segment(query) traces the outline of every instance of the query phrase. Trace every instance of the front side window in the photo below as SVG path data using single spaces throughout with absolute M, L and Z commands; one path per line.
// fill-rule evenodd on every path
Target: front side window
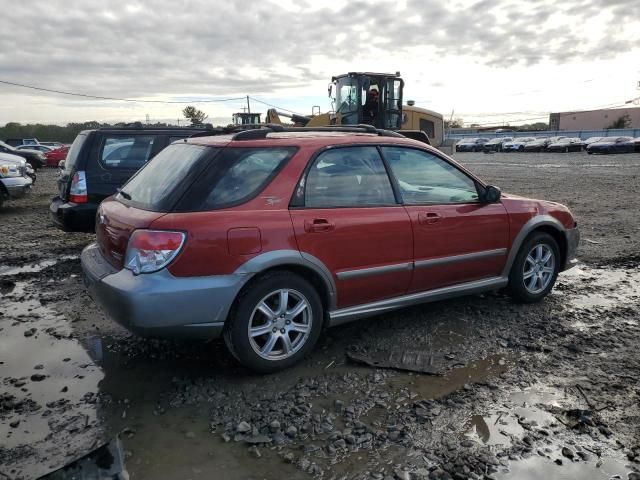
M 113 135 L 104 137 L 100 153 L 100 162 L 106 168 L 115 168 L 136 170 L 142 167 L 150 158 L 152 154 L 155 136 L 141 136 Z
M 305 189 L 305 206 L 313 208 L 348 207 L 361 207 L 391 205 L 396 203 L 391 185 L 383 163 L 376 148 L 367 146 L 339 148 L 328 150 L 318 155 L 308 173 Z
M 452 165 L 440 158 L 432 154 L 421 150 L 398 147 L 382 147 L 383 154 L 398 182 L 403 199 L 406 204 L 442 204 L 478 202 L 478 194 L 475 181 Z

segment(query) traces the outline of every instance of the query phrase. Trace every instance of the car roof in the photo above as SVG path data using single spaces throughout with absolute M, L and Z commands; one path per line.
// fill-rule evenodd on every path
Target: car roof
M 305 146 L 316 148 L 332 145 L 351 144 L 394 144 L 423 147 L 429 147 L 425 143 L 404 137 L 388 136 L 382 136 L 372 133 L 325 131 L 306 131 L 288 132 L 269 132 L 264 138 L 243 140 L 239 139 L 234 139 L 234 135 L 223 135 L 201 136 L 180 140 L 173 143 L 186 143 L 205 146 L 219 147 L 227 146 L 232 147 L 281 146 Z

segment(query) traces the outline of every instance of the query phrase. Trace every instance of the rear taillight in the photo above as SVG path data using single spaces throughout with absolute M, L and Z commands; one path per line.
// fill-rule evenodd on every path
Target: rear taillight
M 136 275 L 143 273 L 150 273 L 155 272 L 164 268 L 175 258 L 180 251 L 185 241 L 185 234 L 181 232 L 162 231 L 150 230 L 135 230 L 129 239 L 125 260 L 125 268 L 129 269 Z
M 87 189 L 86 176 L 84 171 L 78 171 L 73 176 L 69 193 L 69 201 L 77 203 L 87 203 L 88 201 Z

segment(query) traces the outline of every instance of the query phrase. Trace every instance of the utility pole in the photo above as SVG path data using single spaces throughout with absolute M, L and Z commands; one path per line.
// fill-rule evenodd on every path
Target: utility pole
M 247 113 L 251 113 L 250 110 L 250 104 L 249 97 L 248 95 L 246 96 L 247 102 Z

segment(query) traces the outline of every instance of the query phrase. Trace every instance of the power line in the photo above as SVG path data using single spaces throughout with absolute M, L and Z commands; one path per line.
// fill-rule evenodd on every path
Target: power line
M 271 104 L 250 96 L 249 99 L 265 105 L 269 106 L 278 110 L 286 111 L 287 112 L 298 115 L 304 115 L 297 112 L 281 107 Z
M 145 103 L 180 104 L 197 103 L 208 103 L 234 101 L 245 99 L 247 97 L 240 97 L 217 99 L 200 100 L 178 101 L 150 100 L 133 99 L 112 97 L 101 96 L 77 93 L 57 90 L 17 83 L 4 80 L 0 80 L 0 84 L 10 85 L 28 89 L 72 96 L 101 100 L 120 101 L 126 102 Z

